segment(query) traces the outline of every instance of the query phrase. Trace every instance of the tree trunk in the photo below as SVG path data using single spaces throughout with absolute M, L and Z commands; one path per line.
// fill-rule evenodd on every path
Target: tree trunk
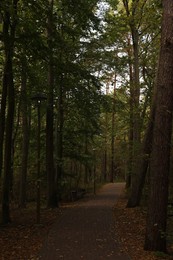
M 12 175 L 11 168 L 12 148 L 12 132 L 13 128 L 14 108 L 14 88 L 13 81 L 12 76 L 13 78 L 12 71 L 12 61 L 11 59 L 8 63 L 9 67 L 8 73 L 9 71 L 8 77 L 11 77 L 10 81 L 8 85 L 8 108 L 5 133 L 6 133 L 5 144 L 4 164 L 4 175 L 3 184 L 2 203 L 2 220 L 3 224 L 10 222 L 10 212 L 9 212 L 10 194 L 11 181 Z
M 152 144 L 153 130 L 155 107 L 153 106 L 151 113 L 149 122 L 148 126 L 143 143 L 143 146 L 141 156 L 139 161 L 139 165 L 138 169 L 139 171 L 134 181 L 134 185 L 131 188 L 131 190 L 127 205 L 128 209 L 129 208 L 135 207 L 140 205 L 140 203 L 142 196 L 142 192 L 144 187 L 146 175 L 148 167 L 150 156 L 152 148 Z
M 133 46 L 134 66 L 134 78 L 132 88 L 133 86 L 133 95 L 132 99 L 133 105 L 133 145 L 132 152 L 133 150 L 132 168 L 131 183 L 131 187 L 135 186 L 135 182 L 138 172 L 138 164 L 140 157 L 139 158 L 140 144 L 140 115 L 139 100 L 140 92 L 139 73 L 139 44 L 138 39 L 139 37 L 137 29 L 133 26 L 131 25 L 132 38 L 133 42 Z
M 150 188 L 147 218 L 147 224 L 144 249 L 149 250 L 166 252 L 166 238 L 167 216 L 168 190 L 169 169 L 170 161 L 171 137 L 172 128 L 173 94 L 173 39 L 173 25 L 172 21 L 173 13 L 173 0 L 163 0 L 163 14 L 161 38 L 161 47 L 160 51 L 159 64 L 156 81 L 157 91 L 155 117 L 153 132 L 152 151 L 151 155 L 150 170 L 151 177 L 150 184 Z
M 49 54 L 49 58 L 48 79 L 48 104 L 47 108 L 46 127 L 46 168 L 48 179 L 48 196 L 47 203 L 48 207 L 53 208 L 58 206 L 56 185 L 55 178 L 54 157 L 53 133 L 53 124 L 54 120 L 53 111 L 53 97 L 54 81 L 53 60 L 52 32 L 53 22 L 52 17 L 53 19 L 53 9 L 54 1 L 52 0 L 50 2 L 50 10 L 48 16 L 48 25 L 47 32 L 48 38 Z
M 107 156 L 108 158 L 107 153 L 106 145 L 105 143 L 105 148 L 103 156 L 103 179 L 105 183 L 107 180 Z
M 2 95 L 1 101 L 0 118 L 0 178 L 2 175 L 3 157 L 4 143 L 4 138 L 5 124 L 5 120 L 6 106 L 7 90 L 7 84 L 8 86 L 7 79 L 7 71 L 8 73 L 7 63 L 5 62 L 4 74 L 3 78 Z
M 4 28 L 3 32 L 5 52 L 5 67 L 7 75 L 6 74 L 7 93 L 8 98 L 7 109 L 7 115 L 5 133 L 6 134 L 5 139 L 5 143 L 4 166 L 4 177 L 3 181 L 2 202 L 2 223 L 5 224 L 9 222 L 10 220 L 10 205 L 9 207 L 10 199 L 10 194 L 11 174 L 11 170 L 12 148 L 12 135 L 13 131 L 14 111 L 14 105 L 15 101 L 14 96 L 14 92 L 13 71 L 13 67 L 12 62 L 13 58 L 14 44 L 16 24 L 17 6 L 17 4 L 18 0 L 14 0 L 12 8 L 13 8 L 13 19 L 11 19 L 9 11 L 6 11 L 4 15 Z M 13 20 L 12 22 L 10 21 Z
M 26 191 L 27 173 L 28 159 L 29 139 L 29 123 L 28 108 L 27 103 L 28 105 L 27 98 L 27 84 L 26 69 L 25 62 L 22 61 L 22 66 L 21 85 L 21 109 L 22 129 L 22 136 L 23 134 L 22 143 L 22 158 L 21 163 L 20 182 L 20 186 L 19 203 L 19 207 L 21 208 L 25 208 L 26 206 Z
M 115 143 L 114 145 L 115 139 L 115 105 L 116 89 L 116 76 L 115 74 L 114 84 L 113 82 L 114 86 L 113 98 L 112 113 L 112 131 L 111 135 L 112 133 L 111 140 L 111 165 L 110 169 L 111 167 L 110 176 L 110 182 L 114 183 L 114 177 L 115 161 Z
M 4 139 L 5 123 L 6 105 L 7 94 L 8 82 L 8 64 L 7 57 L 5 58 L 4 73 L 3 77 L 2 94 L 1 101 L 0 118 L 0 178 L 2 175 L 3 158 L 4 144 Z
M 131 179 L 133 167 L 133 129 L 133 116 L 134 112 L 133 103 L 134 97 L 133 80 L 133 74 L 132 61 L 131 63 L 132 57 L 132 53 L 130 41 L 130 40 L 129 36 L 127 40 L 128 42 L 128 47 L 127 51 L 128 55 L 129 75 L 130 81 L 130 89 L 129 106 L 130 111 L 129 116 L 129 146 L 128 153 L 129 151 L 128 158 L 128 172 L 126 178 L 126 187 L 127 189 L 131 187 Z
M 58 184 L 59 198 L 61 198 L 61 185 L 62 179 L 63 161 L 63 131 L 64 119 L 63 94 L 63 75 L 61 75 L 61 77 L 58 94 L 59 99 L 58 100 L 58 119 L 59 125 L 57 135 L 57 162 Z
M 126 14 L 129 20 L 129 24 L 131 31 L 132 45 L 133 49 L 133 53 L 132 54 L 130 53 L 133 59 L 133 74 L 131 88 L 133 88 L 133 96 L 131 96 L 131 102 L 133 102 L 133 120 L 132 118 L 133 126 L 133 140 L 131 144 L 130 145 L 132 149 L 132 167 L 131 182 L 131 186 L 136 184 L 135 183 L 135 179 L 138 172 L 138 164 L 140 144 L 140 116 L 139 101 L 140 91 L 139 70 L 139 36 L 137 21 L 136 15 L 136 11 L 138 7 L 138 2 L 140 1 L 132 1 L 131 6 L 131 8 L 128 0 L 123 0 L 123 2 L 126 12 Z
M 156 97 L 157 92 L 156 89 L 156 85 L 155 83 L 153 97 L 151 108 L 150 116 L 147 128 L 144 139 L 143 138 L 143 143 L 140 156 L 138 169 L 139 171 L 134 182 L 134 184 L 131 189 L 130 195 L 128 200 L 127 207 L 130 207 L 128 208 L 139 206 L 142 198 L 142 194 L 145 183 L 146 176 L 148 168 L 150 157 L 152 149 L 153 128 L 154 124 L 155 117 Z
M 104 136 L 105 134 L 104 139 L 105 141 L 104 142 L 105 146 L 104 144 L 104 158 L 103 162 L 104 164 L 103 171 L 104 171 L 103 173 L 105 183 L 106 181 L 107 183 L 109 174 L 108 170 L 109 172 L 108 167 L 108 146 L 107 142 L 108 144 L 108 139 L 107 135 L 108 131 L 108 114 L 106 110 L 105 119 L 105 132 Z M 109 95 L 109 81 L 106 85 L 106 95 Z
M 84 184 L 87 185 L 88 183 L 88 160 L 86 160 L 85 165 L 84 172 L 85 170 L 84 180 Z M 89 134 L 85 133 L 85 149 L 84 147 L 85 151 L 85 153 L 88 157 L 88 135 Z
M 3 22 L 3 39 L 5 52 L 4 67 L 3 77 L 2 88 L 1 104 L 0 115 L 0 178 L 2 175 L 3 157 L 4 145 L 4 137 L 5 125 L 6 117 L 5 119 L 6 112 L 7 92 L 9 81 L 8 73 L 9 67 L 9 62 L 8 55 L 9 49 L 8 51 L 9 32 L 9 25 L 10 23 L 9 18 L 10 20 L 9 14 L 6 13 L 6 16 Z

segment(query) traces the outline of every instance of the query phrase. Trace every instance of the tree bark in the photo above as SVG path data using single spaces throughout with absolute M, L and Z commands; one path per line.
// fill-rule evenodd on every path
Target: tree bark
M 109 173 L 108 170 L 109 172 L 108 167 L 108 143 L 107 145 L 108 141 L 108 135 L 107 137 L 108 129 L 108 114 L 106 110 L 105 115 L 105 131 L 104 136 L 105 134 L 104 139 L 104 156 L 103 165 L 104 163 L 103 167 L 104 165 L 103 169 L 104 173 L 103 171 L 104 181 L 107 182 L 108 180 Z M 106 85 L 106 95 L 109 95 L 109 81 Z
M 20 186 L 19 203 L 19 207 L 21 208 L 25 208 L 26 206 L 26 192 L 27 172 L 28 160 L 29 140 L 29 128 L 30 124 L 29 121 L 28 108 L 27 103 L 28 105 L 27 98 L 27 81 L 26 70 L 25 61 L 22 60 L 21 64 L 22 64 L 21 86 L 21 109 L 22 129 L 22 133 L 23 137 L 22 142 L 22 158 L 21 163 L 20 182 Z M 23 59 L 25 59 L 24 56 Z
M 5 131 L 5 142 L 4 165 L 4 177 L 3 181 L 2 202 L 2 223 L 5 224 L 10 222 L 10 204 L 9 206 L 10 200 L 10 187 L 12 174 L 11 170 L 12 154 L 12 142 L 13 144 L 12 135 L 13 131 L 14 111 L 14 106 L 15 102 L 14 95 L 13 69 L 13 56 L 15 36 L 16 24 L 17 8 L 17 4 L 18 0 L 14 0 L 12 5 L 13 11 L 11 15 L 7 9 L 4 15 L 4 27 L 3 34 L 4 38 L 5 56 L 6 75 L 7 93 L 8 98 L 7 107 L 7 115 Z
M 4 146 L 4 141 L 5 123 L 6 119 L 5 117 L 6 113 L 7 99 L 7 92 L 9 81 L 8 72 L 9 68 L 9 64 L 8 53 L 9 52 L 8 48 L 9 34 L 9 30 L 10 18 L 9 13 L 7 13 L 3 16 L 5 17 L 2 22 L 3 22 L 3 40 L 5 53 L 4 64 L 3 78 L 2 87 L 1 105 L 0 114 L 0 178 L 2 175 L 3 158 Z
M 84 170 L 85 168 L 84 172 L 85 170 L 84 179 L 84 184 L 87 185 L 88 183 L 88 161 L 87 159 L 85 163 L 85 167 Z M 88 135 L 89 134 L 85 133 L 85 145 L 84 150 L 85 148 L 85 154 L 88 155 Z
M 50 1 L 49 2 L 50 8 L 48 16 L 48 23 L 47 34 L 48 38 L 49 56 L 48 78 L 48 104 L 47 108 L 46 125 L 46 168 L 48 179 L 48 193 L 47 206 L 51 208 L 54 208 L 58 206 L 57 193 L 57 186 L 55 180 L 54 154 L 53 135 L 53 124 L 54 120 L 53 111 L 53 98 L 54 80 L 53 59 L 52 33 L 53 25 L 53 9 L 54 1 L 52 0 Z
M 129 20 L 129 25 L 131 32 L 132 45 L 133 49 L 133 53 L 128 53 L 132 56 L 133 60 L 133 65 L 132 69 L 133 69 L 132 73 L 133 73 L 131 88 L 133 88 L 132 92 L 130 93 L 134 94 L 130 97 L 133 104 L 133 114 L 132 112 L 133 117 L 132 121 L 133 131 L 132 135 L 133 139 L 131 143 L 130 144 L 130 148 L 132 151 L 131 155 L 132 157 L 132 165 L 131 169 L 132 173 L 130 177 L 131 186 L 135 185 L 135 179 L 137 175 L 138 171 L 138 158 L 140 146 L 140 114 L 139 103 L 140 91 L 139 70 L 139 35 L 137 22 L 136 13 L 138 6 L 138 0 L 132 1 L 131 5 L 130 7 L 129 1 L 125 0 L 123 0 L 124 7 L 126 12 L 126 14 Z
M 115 139 L 115 106 L 116 90 L 116 74 L 115 76 L 114 81 L 113 85 L 114 84 L 113 98 L 112 111 L 112 125 L 111 142 L 111 165 L 110 169 L 111 167 L 110 174 L 110 182 L 114 183 L 114 177 L 115 161 L 115 143 L 114 145 Z
M 63 135 L 64 117 L 64 109 L 63 88 L 63 75 L 61 75 L 60 78 L 60 83 L 58 93 L 58 98 L 59 96 L 58 103 L 58 121 L 59 125 L 58 126 L 57 139 L 57 175 L 58 182 L 57 180 L 59 195 L 60 200 L 61 198 L 61 186 L 63 170 Z
M 133 167 L 133 130 L 134 132 L 133 125 L 133 116 L 134 112 L 133 103 L 134 97 L 133 80 L 133 74 L 132 61 L 131 63 L 132 58 L 132 54 L 130 41 L 130 37 L 127 38 L 128 43 L 128 47 L 127 51 L 128 55 L 129 75 L 130 81 L 130 89 L 129 106 L 130 111 L 129 116 L 129 137 L 128 160 L 128 172 L 126 178 L 126 187 L 127 189 L 131 187 L 131 179 Z
M 143 187 L 144 189 L 145 180 L 147 172 L 149 161 L 152 148 L 153 127 L 154 122 L 155 108 L 154 106 L 152 109 L 150 118 L 148 126 L 143 143 L 143 146 L 141 155 L 138 163 L 139 163 L 138 169 L 139 171 L 135 179 L 132 188 L 131 186 L 131 190 L 129 198 L 127 203 L 127 207 L 130 208 L 135 207 L 140 205 L 140 200 L 141 202 Z
M 5 116 L 6 112 L 6 108 L 7 104 L 6 103 L 7 97 L 8 79 L 8 62 L 7 55 L 5 55 L 4 75 L 3 76 L 2 92 L 1 101 L 0 118 L 0 178 L 2 175 L 3 157 L 4 145 L 4 141 L 5 123 L 6 119 Z
M 172 126 L 173 96 L 173 25 L 172 21 L 173 13 L 173 4 L 172 0 L 163 0 L 163 13 L 161 37 L 161 45 L 158 70 L 156 82 L 157 90 L 155 117 L 153 132 L 152 149 L 150 167 L 150 188 L 147 217 L 147 224 L 145 240 L 145 245 L 144 247 L 146 250 L 166 252 L 166 239 L 167 217 L 168 190 L 169 178 L 170 155 Z

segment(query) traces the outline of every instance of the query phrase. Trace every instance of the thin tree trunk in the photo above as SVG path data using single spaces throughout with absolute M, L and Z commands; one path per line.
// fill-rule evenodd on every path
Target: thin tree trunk
M 156 98 L 157 92 L 156 85 L 156 83 L 154 87 L 153 98 L 151 108 L 150 116 L 148 124 L 143 141 L 143 143 L 141 151 L 138 169 L 139 171 L 134 182 L 134 184 L 131 189 L 130 195 L 127 203 L 127 207 L 134 207 L 139 206 L 142 198 L 142 195 L 146 177 L 152 149 L 153 128 L 154 124 L 155 116 Z
M 139 158 L 140 144 L 140 117 L 139 100 L 140 92 L 139 73 L 139 44 L 138 39 L 139 37 L 137 29 L 133 26 L 131 26 L 132 36 L 133 42 L 133 46 L 134 66 L 134 74 L 133 93 L 133 157 L 132 162 L 133 162 L 132 166 L 132 170 L 133 174 L 131 176 L 131 187 L 135 185 L 135 181 L 139 170 L 138 168 L 138 164 L 140 157 Z
M 132 186 L 130 194 L 127 205 L 128 208 L 139 206 L 141 201 L 143 189 L 144 188 L 145 180 L 147 172 L 150 156 L 152 148 L 153 127 L 154 122 L 154 118 L 155 110 L 153 106 L 148 126 L 143 143 L 143 146 L 138 168 L 139 171 L 134 181 L 134 185 Z
M 105 119 L 105 141 L 104 156 L 104 166 L 103 171 L 104 169 L 103 177 L 104 175 L 104 181 L 106 182 L 108 179 L 108 174 L 109 176 L 108 169 L 108 143 L 107 145 L 108 139 L 107 135 L 108 129 L 108 114 L 106 110 Z M 106 85 L 106 95 L 109 95 L 109 81 Z
M 14 109 L 14 88 L 13 81 L 12 76 L 13 78 L 12 71 L 12 61 L 9 61 L 8 66 L 9 64 L 9 69 L 8 71 L 11 79 L 10 80 L 8 87 L 8 108 L 5 133 L 6 133 L 5 144 L 4 164 L 4 174 L 3 185 L 2 204 L 2 221 L 4 224 L 10 222 L 10 214 L 9 210 L 10 196 L 10 191 L 12 174 L 11 169 L 12 149 L 12 133 L 13 129 Z
M 14 111 L 14 106 L 15 102 L 14 95 L 13 69 L 12 61 L 13 59 L 13 54 L 15 34 L 16 24 L 15 16 L 17 15 L 17 4 L 18 0 L 14 0 L 13 3 L 13 21 L 11 24 L 10 19 L 10 15 L 9 11 L 6 11 L 4 15 L 4 31 L 3 31 L 5 51 L 5 59 L 6 73 L 8 74 L 7 81 L 7 91 L 8 101 L 7 106 L 8 110 L 7 111 L 7 115 L 5 131 L 6 136 L 5 137 L 5 144 L 4 165 L 4 177 L 3 181 L 2 202 L 2 223 L 5 224 L 9 222 L 10 220 L 10 195 L 11 173 L 12 150 L 12 135 L 13 131 Z
M 169 183 L 170 152 L 171 146 L 172 121 L 173 103 L 173 65 L 173 25 L 172 21 L 173 13 L 173 0 L 163 0 L 163 15 L 161 37 L 161 47 L 160 51 L 159 64 L 156 81 L 157 89 L 156 105 L 154 126 L 153 131 L 152 150 L 150 164 L 150 189 L 148 205 L 147 220 L 147 224 L 144 249 L 148 250 L 166 252 L 166 240 L 167 218 L 168 189 Z
M 133 180 L 133 184 L 131 187 L 130 195 L 127 203 L 127 207 L 134 207 L 139 206 L 141 201 L 143 189 L 145 184 L 145 180 L 147 172 L 149 161 L 150 155 L 152 148 L 151 142 L 152 142 L 153 129 L 154 119 L 155 109 L 156 89 L 155 87 L 154 92 L 152 106 L 151 113 L 150 111 L 150 116 L 148 125 L 143 142 L 140 154 L 140 156 L 138 156 L 137 165 L 136 170 L 137 168 L 137 173 L 134 179 Z M 130 69 L 130 75 L 132 75 L 132 69 Z M 144 113 L 146 112 L 143 112 L 143 116 L 140 118 L 144 119 Z M 131 95 L 133 98 L 133 91 Z M 129 57 L 130 57 L 130 53 L 128 52 L 129 53 Z M 130 157 L 133 158 L 133 156 Z M 130 106 L 131 108 L 131 103 Z
M 132 88 L 133 86 L 133 96 L 131 101 L 133 102 L 133 120 L 132 118 L 133 124 L 133 141 L 134 142 L 130 143 L 130 148 L 132 148 L 132 154 L 130 154 L 130 156 L 132 155 L 132 172 L 130 180 L 131 182 L 131 186 L 136 184 L 135 183 L 136 176 L 138 173 L 138 165 L 140 145 L 140 116 L 139 101 L 140 91 L 139 70 L 139 34 L 136 22 L 136 11 L 138 7 L 138 2 L 140 1 L 132 1 L 131 6 L 132 7 L 128 6 L 130 5 L 129 1 L 125 0 L 123 0 L 124 7 L 126 11 L 126 14 L 129 19 L 129 25 L 131 30 L 131 34 L 133 51 L 132 55 L 133 57 L 133 79 L 132 77 L 133 82 L 131 86 Z
M 6 119 L 5 117 L 6 111 L 7 93 L 9 81 L 8 72 L 9 68 L 8 49 L 7 45 L 9 40 L 9 32 L 8 34 L 9 28 L 9 22 L 10 24 L 9 18 L 10 20 L 9 14 L 6 14 L 6 16 L 3 22 L 3 37 L 5 53 L 4 66 L 3 78 L 2 87 L 2 92 L 1 101 L 0 106 L 1 104 L 0 115 L 0 178 L 2 175 L 3 160 L 4 142 L 5 123 Z
M 105 148 L 103 156 L 103 179 L 105 183 L 107 180 L 107 150 L 105 145 Z
M 131 187 L 131 179 L 133 167 L 133 130 L 134 132 L 133 126 L 133 122 L 134 112 L 133 105 L 134 95 L 133 78 L 133 74 L 132 61 L 131 63 L 132 58 L 132 54 L 130 40 L 129 36 L 127 40 L 128 42 L 128 51 L 127 49 L 128 57 L 129 69 L 130 85 L 130 89 L 129 106 L 130 110 L 129 117 L 129 146 L 128 153 L 129 151 L 128 162 L 128 172 L 126 178 L 126 187 L 127 189 Z
M 54 155 L 53 134 L 53 123 L 54 119 L 53 112 L 53 98 L 54 80 L 53 59 L 52 33 L 53 21 L 53 9 L 54 1 L 52 0 L 50 2 L 50 10 L 48 16 L 48 26 L 47 33 L 48 37 L 49 53 L 49 58 L 48 79 L 48 89 L 49 87 L 48 94 L 48 104 L 47 108 L 46 127 L 46 167 L 48 179 L 48 198 L 47 203 L 48 207 L 49 207 L 53 208 L 58 206 L 57 193 L 55 179 Z
M 114 182 L 114 178 L 115 162 L 115 106 L 116 90 L 116 74 L 115 76 L 114 83 L 113 98 L 112 115 L 112 128 L 111 145 L 111 167 L 110 178 L 110 182 Z
M 85 170 L 84 183 L 86 186 L 88 183 L 88 160 L 86 160 L 85 165 L 84 172 Z M 88 155 L 88 135 L 89 134 L 85 133 L 85 149 L 84 147 L 85 151 L 85 154 Z
M 6 105 L 7 94 L 8 80 L 8 73 L 7 60 L 5 61 L 4 74 L 3 79 L 2 94 L 1 101 L 0 118 L 0 178 L 2 175 L 3 157 L 4 143 L 4 139 L 5 123 Z
M 61 75 L 61 78 L 59 88 L 59 93 L 58 98 L 59 96 L 58 103 L 58 118 L 59 124 L 57 136 L 57 161 L 58 159 L 57 166 L 58 180 L 59 196 L 61 199 L 61 186 L 63 170 L 63 133 L 64 117 L 64 113 L 63 90 L 63 75 Z
M 30 126 L 29 119 L 28 108 L 27 103 L 28 105 L 27 98 L 27 83 L 26 70 L 25 61 L 24 64 L 22 62 L 21 89 L 21 108 L 22 128 L 22 137 L 23 135 L 22 142 L 22 158 L 21 163 L 20 182 L 20 186 L 19 203 L 19 207 L 21 208 L 25 208 L 26 206 L 26 192 L 27 172 L 28 160 L 29 140 L 29 124 Z

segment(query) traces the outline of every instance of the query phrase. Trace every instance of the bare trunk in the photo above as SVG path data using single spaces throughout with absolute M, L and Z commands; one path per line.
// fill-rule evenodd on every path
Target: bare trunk
M 153 129 L 155 117 L 156 96 L 157 95 L 156 84 L 155 85 L 153 96 L 153 99 L 151 109 L 150 116 L 147 129 L 144 137 L 141 151 L 140 158 L 138 162 L 139 164 L 138 169 L 138 173 L 134 182 L 134 184 L 131 190 L 127 205 L 127 207 L 134 207 L 139 206 L 142 198 L 143 189 L 145 184 L 145 181 L 149 164 L 152 147 Z
M 85 164 L 85 173 L 84 182 L 86 186 L 88 183 L 88 161 L 86 161 Z M 86 132 L 85 135 L 85 154 L 88 155 L 88 136 Z
M 5 66 L 6 72 L 5 70 L 6 75 L 7 92 L 8 99 L 7 106 L 7 115 L 5 131 L 6 134 L 5 139 L 5 143 L 4 166 L 4 177 L 3 181 L 2 202 L 2 222 L 5 224 L 9 222 L 10 220 L 10 187 L 12 174 L 11 170 L 12 156 L 12 148 L 13 140 L 12 135 L 13 131 L 14 111 L 14 102 L 15 104 L 14 95 L 13 70 L 12 60 L 13 58 L 14 40 L 15 36 L 16 22 L 15 18 L 17 11 L 17 0 L 13 2 L 13 16 L 14 14 L 12 25 L 10 22 L 10 14 L 7 10 L 4 15 L 4 27 L 3 34 L 4 38 L 5 56 Z
M 12 151 L 12 132 L 13 128 L 14 108 L 14 87 L 13 83 L 12 66 L 12 61 L 10 57 L 8 60 L 8 88 L 8 108 L 5 132 L 6 133 L 5 144 L 4 165 L 4 177 L 3 182 L 2 203 L 2 221 L 4 224 L 10 222 L 10 210 L 9 206 L 10 200 L 10 191 L 12 175 L 11 167 Z
M 139 35 L 137 21 L 136 15 L 136 11 L 138 7 L 138 2 L 140 1 L 132 1 L 131 6 L 130 5 L 129 1 L 125 0 L 123 0 L 124 7 L 126 11 L 126 14 L 129 19 L 129 24 L 131 31 L 132 45 L 133 49 L 133 53 L 132 54 L 130 49 L 129 55 L 133 58 L 133 69 L 132 74 L 133 73 L 131 88 L 133 88 L 133 96 L 131 96 L 131 102 L 133 102 L 133 115 L 133 119 L 131 119 L 133 123 L 133 132 L 131 136 L 132 137 L 133 135 L 133 140 L 130 144 L 130 157 L 132 157 L 132 162 L 131 169 L 132 173 L 130 178 L 131 184 L 131 186 L 135 185 L 135 180 L 138 173 L 138 162 L 139 158 L 140 142 L 140 116 L 139 103 L 140 91 L 139 70 Z M 130 48 L 130 41 L 128 44 Z
M 5 122 L 6 106 L 7 93 L 8 81 L 7 76 L 8 78 L 8 74 L 7 59 L 5 62 L 4 74 L 3 79 L 2 94 L 1 101 L 0 118 L 0 178 L 2 175 L 2 171 L 3 159 L 4 141 Z
M 147 217 L 147 224 L 145 240 L 145 249 L 148 250 L 166 252 L 166 239 L 167 217 L 168 190 L 169 178 L 170 155 L 171 143 L 172 122 L 173 100 L 173 60 L 173 25 L 172 21 L 173 13 L 173 4 L 172 0 L 163 0 L 163 14 L 161 38 L 161 45 L 158 70 L 156 83 L 157 89 L 156 105 L 154 126 L 153 131 L 152 150 L 150 164 L 150 173 L 151 177 L 150 182 L 150 188 Z
M 132 186 L 130 195 L 128 200 L 127 207 L 135 207 L 140 205 L 141 197 L 142 199 L 142 194 L 145 182 L 149 161 L 152 148 L 153 127 L 154 121 L 154 115 L 155 111 L 153 106 L 148 126 L 143 143 L 142 154 L 141 152 L 138 169 L 139 171 L 134 181 L 134 185 Z
M 22 64 L 22 72 L 21 79 L 22 77 L 21 86 L 21 108 L 22 128 L 22 136 L 23 134 L 22 143 L 22 159 L 21 163 L 20 182 L 20 188 L 19 203 L 19 207 L 23 208 L 26 207 L 26 191 L 27 173 L 28 159 L 29 139 L 29 118 L 28 114 L 27 89 L 27 85 L 26 80 L 27 82 L 26 72 L 26 68 L 25 64 L 26 63 Z
M 55 176 L 54 159 L 54 155 L 53 134 L 53 123 L 54 119 L 53 112 L 53 97 L 54 79 L 53 62 L 52 35 L 53 19 L 52 21 L 53 15 L 53 7 L 54 1 L 52 0 L 50 2 L 50 8 L 48 20 L 48 27 L 47 31 L 48 37 L 49 53 L 49 58 L 48 79 L 48 104 L 47 108 L 46 129 L 46 167 L 48 179 L 48 199 L 47 203 L 49 207 L 53 208 L 58 206 L 57 195 L 56 189 L 57 187 L 55 181 Z
M 59 125 L 57 135 L 57 165 L 58 181 L 59 195 L 61 199 L 61 188 L 63 165 L 63 131 L 64 119 L 63 94 L 63 77 L 61 74 L 61 78 L 59 88 L 59 93 L 58 98 L 59 96 L 58 103 L 58 119 Z
M 132 173 L 131 180 L 131 187 L 133 188 L 134 184 L 135 186 L 135 182 L 138 172 L 138 164 L 140 157 L 139 158 L 140 144 L 140 119 L 139 100 L 140 92 L 139 73 L 139 59 L 138 55 L 139 55 L 138 37 L 138 32 L 136 28 L 133 27 L 135 26 L 131 26 L 132 36 L 133 42 L 133 46 L 134 66 L 134 74 L 133 93 L 133 156 L 132 163 L 133 161 L 132 169 L 133 175 Z
M 131 187 L 131 179 L 133 167 L 133 130 L 134 132 L 133 125 L 134 110 L 133 105 L 134 95 L 133 78 L 133 74 L 132 61 L 131 63 L 132 57 L 132 53 L 131 49 L 130 38 L 128 37 L 128 51 L 129 68 L 130 86 L 130 90 L 129 105 L 130 109 L 129 120 L 129 146 L 128 153 L 129 151 L 128 160 L 128 172 L 126 178 L 126 187 L 127 189 Z
M 108 167 L 108 143 L 107 145 L 108 141 L 107 133 L 108 131 L 108 114 L 106 111 L 105 118 L 105 138 L 104 136 L 105 140 L 104 156 L 104 166 L 103 168 L 104 172 L 103 174 L 105 183 L 108 179 L 109 172 Z M 109 82 L 106 86 L 106 95 L 109 95 Z
M 114 182 L 114 177 L 115 171 L 114 173 L 115 167 L 115 105 L 116 89 L 116 76 L 115 74 L 114 85 L 113 99 L 112 114 L 112 128 L 111 145 L 111 167 L 110 178 L 110 182 Z
M 4 69 L 3 76 L 2 90 L 0 114 L 0 178 L 2 175 L 3 157 L 4 145 L 4 137 L 5 125 L 6 117 L 5 119 L 6 110 L 7 94 L 8 84 L 9 79 L 8 74 L 9 67 L 8 62 L 9 64 L 8 57 L 8 49 L 7 45 L 9 40 L 8 29 L 9 31 L 9 25 L 10 21 L 8 20 L 11 19 L 7 16 L 10 16 L 6 14 L 6 18 L 3 23 L 3 36 L 5 51 Z

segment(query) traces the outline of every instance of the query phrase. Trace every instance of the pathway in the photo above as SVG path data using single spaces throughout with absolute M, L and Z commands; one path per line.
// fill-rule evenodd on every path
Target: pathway
M 130 258 L 122 251 L 116 235 L 116 231 L 114 226 L 114 222 L 112 209 L 118 197 L 124 189 L 124 184 L 118 183 L 105 184 L 97 195 L 88 200 L 82 200 L 72 204 L 70 208 L 66 208 L 51 229 L 45 242 L 41 250 L 40 255 L 40 260 L 54 260 L 58 259 L 71 260 L 104 260 L 108 259 L 113 260 L 130 260 Z

